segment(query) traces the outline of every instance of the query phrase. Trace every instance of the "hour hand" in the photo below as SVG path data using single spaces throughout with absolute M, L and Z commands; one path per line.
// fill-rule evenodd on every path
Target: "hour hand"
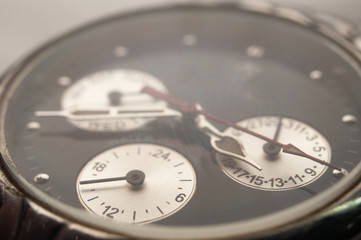
M 259 170 L 263 169 L 249 157 L 239 139 L 237 139 L 230 135 L 221 132 L 209 122 L 207 120 L 203 115 L 199 115 L 196 120 L 197 126 L 200 130 L 207 134 L 210 138 L 210 142 L 212 147 L 218 152 L 237 159 L 249 164 Z

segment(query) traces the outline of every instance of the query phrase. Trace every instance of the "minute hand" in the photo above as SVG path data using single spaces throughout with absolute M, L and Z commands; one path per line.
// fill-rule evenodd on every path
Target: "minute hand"
M 246 133 L 271 143 L 280 147 L 284 153 L 292 154 L 306 158 L 337 170 L 345 174 L 345 170 L 342 168 L 329 163 L 318 158 L 312 156 L 304 152 L 300 149 L 290 143 L 288 144 L 283 144 L 275 140 L 248 129 L 235 124 L 215 115 L 208 113 L 201 109 L 199 109 L 195 103 L 185 102 L 166 94 L 160 92 L 156 90 L 149 87 L 144 87 L 141 92 L 148 94 L 154 97 L 165 101 L 176 106 L 181 110 L 185 112 L 192 112 L 197 113 L 203 115 L 208 118 L 223 124 L 229 126 Z

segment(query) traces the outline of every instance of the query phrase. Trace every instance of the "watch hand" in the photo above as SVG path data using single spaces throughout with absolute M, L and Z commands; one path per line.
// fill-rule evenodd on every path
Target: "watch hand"
M 80 181 L 79 184 L 82 185 L 89 184 L 100 183 L 109 182 L 126 180 L 127 182 L 133 186 L 138 186 L 142 185 L 145 179 L 145 173 L 139 170 L 132 170 L 127 173 L 126 176 L 120 177 L 109 178 L 99 179 L 88 180 Z
M 118 177 L 110 178 L 100 179 L 86 180 L 80 181 L 79 184 L 82 185 L 98 183 L 110 182 L 115 181 L 119 181 L 126 180 L 126 179 L 125 175 L 124 177 Z
M 197 126 L 200 130 L 207 134 L 210 138 L 210 142 L 213 148 L 217 151 L 223 154 L 233 157 L 237 159 L 245 162 L 251 165 L 259 170 L 263 169 L 249 157 L 244 148 L 242 143 L 237 139 L 227 134 L 222 133 L 210 123 L 206 119 L 204 115 L 199 115 L 196 120 Z
M 154 97 L 165 101 L 176 106 L 181 110 L 185 112 L 197 113 L 202 115 L 208 118 L 246 133 L 266 141 L 280 147 L 283 151 L 285 153 L 291 154 L 303 157 L 314 161 L 324 165 L 332 168 L 340 172 L 345 175 L 347 174 L 347 171 L 344 169 L 322 160 L 312 156 L 304 152 L 297 147 L 291 144 L 283 144 L 266 136 L 262 135 L 258 133 L 243 127 L 239 126 L 220 117 L 211 114 L 201 109 L 198 109 L 195 103 L 184 102 L 169 95 L 160 92 L 149 87 L 144 87 L 142 90 L 143 93 L 146 93 Z
M 181 113 L 172 109 L 161 107 L 156 107 L 145 106 L 141 107 L 116 107 L 93 109 L 68 110 L 52 111 L 36 111 L 34 116 L 47 117 L 64 117 L 73 120 L 79 120 L 102 119 L 108 119 L 131 118 L 142 118 L 165 117 L 181 117 L 182 115 Z
M 279 135 L 282 124 L 282 119 L 284 118 L 280 117 L 279 118 L 279 119 L 276 130 L 274 135 L 273 140 L 278 140 Z
M 107 94 L 108 102 L 109 105 L 114 107 L 123 105 L 132 104 L 136 104 L 140 105 L 147 102 L 152 101 L 149 97 L 149 95 L 144 94 L 140 94 L 140 88 L 139 90 L 123 92 L 117 91 L 112 91 Z
M 268 142 L 264 144 L 263 147 L 264 152 L 271 157 L 275 157 L 280 152 L 281 148 L 281 147 L 274 144 L 275 143 Z M 279 136 L 282 124 L 282 117 L 279 117 L 279 120 L 276 129 L 273 139 L 273 140 L 277 141 Z

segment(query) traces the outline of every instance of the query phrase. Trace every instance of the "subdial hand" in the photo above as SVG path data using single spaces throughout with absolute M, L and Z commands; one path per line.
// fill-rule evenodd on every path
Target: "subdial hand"
M 271 157 L 274 157 L 280 153 L 281 147 L 274 144 L 270 142 L 268 142 L 264 144 L 263 147 L 264 152 Z M 279 136 L 282 125 L 282 117 L 279 117 L 278 123 L 276 129 L 273 139 L 273 140 L 277 141 Z
M 109 178 L 101 179 L 97 179 L 80 181 L 79 184 L 81 185 L 99 183 L 110 182 L 126 180 L 128 183 L 135 187 L 139 187 L 140 186 L 144 183 L 145 177 L 145 173 L 139 170 L 132 170 L 127 173 L 126 176 L 120 177 Z
M 210 138 L 210 142 L 212 146 L 216 151 L 228 156 L 230 156 L 237 159 L 247 163 L 261 171 L 263 169 L 248 156 L 240 140 L 230 135 L 221 132 L 209 122 L 206 119 L 204 115 L 199 115 L 196 120 L 197 127 L 202 131 L 207 134 Z
M 197 113 L 220 123 L 234 128 L 243 132 L 251 135 L 273 144 L 276 146 L 280 147 L 283 151 L 285 153 L 291 154 L 303 157 L 314 161 L 334 169 L 345 175 L 348 173 L 345 169 L 334 165 L 303 152 L 302 150 L 295 146 L 290 143 L 288 144 L 283 144 L 266 136 L 260 134 L 246 128 L 240 126 L 215 115 L 209 113 L 201 109 L 198 109 L 195 103 L 184 102 L 169 95 L 160 92 L 156 90 L 149 87 L 144 87 L 142 90 L 143 93 L 146 93 L 154 97 L 165 101 L 178 107 L 181 111 Z

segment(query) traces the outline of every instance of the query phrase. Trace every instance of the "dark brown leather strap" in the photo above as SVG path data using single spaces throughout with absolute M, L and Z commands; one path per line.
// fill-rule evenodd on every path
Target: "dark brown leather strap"
M 23 204 L 23 200 L 19 196 L 15 196 L 15 195 L 11 193 L 11 189 L 2 181 L 0 179 L 0 235 L 2 239 L 17 239 L 18 232 L 19 226 L 19 219 L 22 214 L 23 210 L 22 208 Z
M 5 240 L 51 240 L 94 240 L 99 238 L 92 236 L 88 233 L 69 228 L 67 224 L 58 221 L 40 213 L 31 207 L 28 201 L 18 193 L 7 185 L 4 181 L 0 180 L 0 239 Z

